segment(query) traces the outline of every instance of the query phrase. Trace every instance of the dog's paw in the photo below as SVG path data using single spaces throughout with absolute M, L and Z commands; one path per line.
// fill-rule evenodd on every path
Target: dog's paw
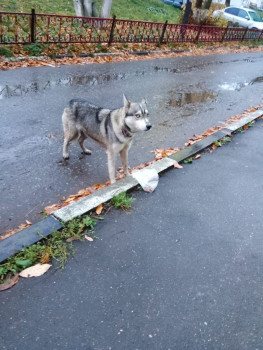
M 91 155 L 92 153 L 92 151 L 88 149 L 85 149 L 85 151 L 83 153 L 87 155 Z
M 69 158 L 69 154 L 63 154 L 63 158 L 64 160 L 68 160 Z

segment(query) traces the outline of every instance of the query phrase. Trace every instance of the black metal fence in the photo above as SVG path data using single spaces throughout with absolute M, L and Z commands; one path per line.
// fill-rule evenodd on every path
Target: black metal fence
M 146 43 L 165 43 L 188 42 L 213 42 L 232 41 L 255 40 L 263 39 L 263 31 L 255 29 L 188 25 L 161 23 L 118 19 L 114 16 L 113 18 L 109 19 L 69 16 L 40 14 L 36 14 L 34 9 L 29 13 L 18 13 L 0 12 L 0 44 L 14 44 L 47 43 L 137 43 L 145 42 Z

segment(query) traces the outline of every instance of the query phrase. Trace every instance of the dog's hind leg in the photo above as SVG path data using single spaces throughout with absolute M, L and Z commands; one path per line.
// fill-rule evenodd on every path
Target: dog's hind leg
M 86 148 L 83 143 L 85 142 L 83 141 L 87 138 L 86 137 L 82 131 L 81 130 L 78 138 L 78 141 L 80 146 L 83 151 L 84 154 L 91 155 L 92 153 L 92 151 Z
M 72 135 L 68 135 L 64 136 L 63 151 L 63 157 L 64 159 L 68 159 L 69 157 L 68 148 L 69 144 L 72 140 L 76 139 L 77 135 L 76 134 L 74 135 L 70 134 Z
M 63 157 L 64 159 L 68 159 L 69 158 L 68 147 L 70 142 L 74 140 L 78 137 L 78 130 L 74 127 L 69 127 L 68 123 L 63 123 L 64 129 L 64 135 L 63 152 Z

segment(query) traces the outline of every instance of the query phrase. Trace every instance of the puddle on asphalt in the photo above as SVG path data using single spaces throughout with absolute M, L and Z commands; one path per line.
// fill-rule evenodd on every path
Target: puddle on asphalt
M 187 104 L 202 103 L 211 100 L 211 101 L 216 99 L 217 95 L 216 93 L 205 91 L 201 92 L 199 92 L 179 93 L 177 92 L 172 94 L 169 100 L 169 105 L 173 107 L 181 107 Z
M 256 83 L 262 83 L 263 81 L 263 76 L 259 76 L 261 77 L 258 77 L 252 80 L 250 83 L 252 85 Z
M 169 95 L 165 100 L 160 102 L 159 106 L 167 108 L 172 107 L 182 107 L 186 105 L 192 105 L 198 103 L 203 103 L 216 100 L 218 94 L 212 91 L 205 91 L 189 92 L 185 92 L 171 91 Z
M 69 75 L 68 77 L 60 78 L 56 80 L 38 81 L 31 82 L 27 84 L 9 85 L 0 85 L 0 99 L 26 95 L 30 93 L 35 93 L 60 87 L 83 86 L 93 86 L 105 83 L 111 81 L 126 80 L 131 77 L 143 77 L 147 73 L 144 71 L 133 71 L 135 72 L 117 73 L 108 73 L 97 75 Z M 201 102 L 205 102 L 210 99 L 215 99 L 217 95 L 216 93 L 207 91 L 209 92 L 200 92 L 176 93 L 176 96 L 171 101 L 170 106 L 181 106 L 187 104 Z M 258 83 L 263 83 L 263 76 L 260 76 L 248 82 L 238 83 L 224 83 L 218 86 L 220 90 L 233 91 L 238 91 L 244 87 Z M 154 72 L 182 73 L 185 71 L 191 71 L 195 66 L 180 68 L 171 68 L 154 66 L 152 71 L 148 71 L 147 74 L 154 74 Z M 187 88 L 192 89 L 191 85 Z M 198 89 L 198 86 L 194 87 Z
M 263 83 L 263 76 L 260 76 L 248 82 L 238 83 L 224 83 L 220 85 L 219 84 L 219 88 L 222 90 L 229 91 L 239 91 L 243 88 L 249 85 L 252 85 L 258 83 Z
M 93 86 L 104 83 L 110 81 L 124 80 L 131 76 L 139 77 L 140 76 L 144 76 L 145 72 L 143 71 L 137 71 L 132 73 L 119 73 L 95 75 L 90 75 L 78 76 L 80 75 L 73 76 L 69 76 L 64 78 L 60 78 L 56 80 L 51 80 L 40 82 L 33 82 L 23 85 L 20 84 L 16 85 L 0 85 L 0 99 L 8 98 L 16 96 L 23 96 L 33 92 L 34 93 L 57 88 L 58 87 L 67 87 L 80 85 L 81 86 Z
M 220 89 L 226 91 L 239 91 L 244 87 L 250 85 L 250 83 L 246 82 L 244 83 L 224 83 L 220 85 L 219 86 Z

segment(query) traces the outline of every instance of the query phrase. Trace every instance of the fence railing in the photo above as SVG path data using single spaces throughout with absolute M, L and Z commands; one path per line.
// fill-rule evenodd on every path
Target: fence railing
M 263 40 L 263 31 L 255 29 L 205 26 L 171 24 L 150 22 L 118 19 L 114 16 L 113 18 L 109 19 L 69 16 L 40 14 L 36 14 L 34 9 L 29 13 L 18 13 L 0 12 L 0 44 L 28 44 L 37 42 L 42 43 L 138 43 L 146 42 L 151 43 L 199 42 L 219 42 L 226 41 Z

